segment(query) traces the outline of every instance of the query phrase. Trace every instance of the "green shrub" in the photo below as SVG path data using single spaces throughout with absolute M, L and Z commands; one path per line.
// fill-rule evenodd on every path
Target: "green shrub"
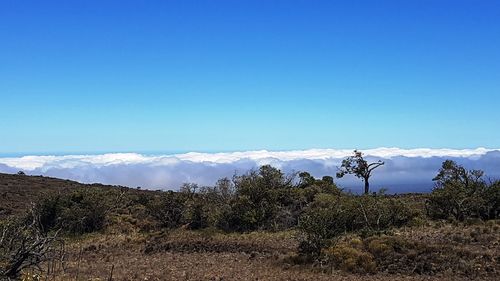
M 225 231 L 245 231 L 254 230 L 263 227 L 267 220 L 272 217 L 271 210 L 274 206 L 268 201 L 263 199 L 256 202 L 246 195 L 240 195 L 230 202 L 230 209 L 226 209 L 217 225 Z M 261 206 L 263 208 L 258 208 L 257 206 Z
M 339 195 L 340 191 L 333 182 L 333 178 L 327 176 L 319 180 L 306 173 L 301 173 L 299 182 L 295 182 L 295 174 L 286 175 L 278 169 L 265 164 L 257 170 L 252 170 L 242 175 L 236 175 L 231 179 L 224 178 L 219 180 L 214 187 L 199 187 L 193 184 L 183 184 L 178 196 L 181 202 L 174 201 L 172 194 L 169 202 L 161 202 L 157 200 L 148 208 L 156 210 L 163 209 L 164 211 L 151 211 L 152 215 L 158 218 L 163 226 L 174 227 L 182 223 L 193 229 L 214 226 L 226 231 L 235 231 L 242 232 L 262 229 L 269 230 L 283 230 L 296 226 L 306 206 L 314 200 L 315 195 L 322 193 Z M 172 222 L 178 219 L 164 221 L 165 217 L 180 218 L 176 214 L 182 213 L 181 222 Z M 171 210 L 164 214 L 164 212 L 170 206 L 177 211 Z
M 208 227 L 215 227 L 220 225 L 224 225 L 223 221 L 224 217 L 231 209 L 231 201 L 234 197 L 234 187 L 232 181 L 226 178 L 223 178 L 218 181 L 214 187 L 205 187 L 201 188 L 197 199 L 198 204 L 192 205 L 197 208 L 198 215 L 196 217 L 203 221 L 198 225 L 205 225 Z
M 205 228 L 209 226 L 209 215 L 208 211 L 206 207 L 207 200 L 204 200 L 202 195 L 197 194 L 185 203 L 184 210 L 184 220 L 187 224 L 190 229 L 200 229 Z
M 79 234 L 93 232 L 102 229 L 105 223 L 106 213 L 109 209 L 104 200 L 104 195 L 97 190 L 90 188 L 86 189 L 79 189 L 67 194 L 52 194 L 45 197 L 35 206 L 36 210 L 40 217 L 40 224 L 42 229 L 47 232 L 53 229 L 60 229 L 64 232 L 70 234 Z
M 82 192 L 73 193 L 67 202 L 67 204 L 61 213 L 61 224 L 64 229 L 71 233 L 78 234 L 94 232 L 103 228 L 105 220 L 106 210 L 107 209 L 105 205 L 101 203 L 100 198 L 101 197 L 91 191 L 80 191 Z
M 360 196 L 346 195 L 338 196 L 327 194 L 318 194 L 313 202 L 301 217 L 299 225 L 301 232 L 299 249 L 301 253 L 316 256 L 320 254 L 321 249 L 330 244 L 332 239 L 336 238 L 342 234 L 349 232 L 362 232 L 366 234 L 381 232 L 393 227 L 399 227 L 405 225 L 414 219 L 419 215 L 419 211 L 412 209 L 406 205 L 399 199 L 386 196 L 372 196 L 368 195 Z
M 449 159 L 443 163 L 438 175 L 434 178 L 436 185 L 426 204 L 427 214 L 434 219 L 451 219 L 463 221 L 469 218 L 479 218 L 485 220 L 498 218 L 500 213 L 500 184 L 498 181 L 491 183 L 487 183 L 483 178 L 483 172 L 479 170 L 467 170 Z
M 268 165 L 260 167 L 258 171 L 251 171 L 243 175 L 238 175 L 233 178 L 234 193 L 227 202 L 229 208 L 224 208 L 219 221 L 217 225 L 227 231 L 248 231 L 260 229 L 282 229 L 290 226 L 296 224 L 298 216 L 297 211 L 298 200 L 297 194 L 292 191 L 295 187 L 293 181 L 295 175 L 286 175 L 279 170 Z
M 153 217 L 159 222 L 161 226 L 168 228 L 174 228 L 180 226 L 183 222 L 183 216 L 185 208 L 185 199 L 183 195 L 179 193 L 175 193 L 171 191 L 168 191 L 163 193 L 158 197 L 153 200 L 146 206 L 149 214 Z
M 45 196 L 36 206 L 37 211 L 39 215 L 40 226 L 44 232 L 47 232 L 54 228 L 59 224 L 61 215 L 65 206 L 64 201 L 66 201 L 66 198 L 59 194 L 51 194 Z

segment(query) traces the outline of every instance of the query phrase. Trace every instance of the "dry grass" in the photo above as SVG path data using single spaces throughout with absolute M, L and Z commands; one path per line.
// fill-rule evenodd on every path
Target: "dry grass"
M 459 275 L 451 271 L 444 271 L 433 276 L 425 275 L 382 272 L 375 274 L 351 274 L 325 266 L 296 265 L 287 262 L 296 249 L 296 242 L 293 232 L 281 232 L 277 233 L 255 232 L 244 234 L 226 234 L 215 231 L 198 231 L 177 230 L 169 232 L 162 232 L 151 234 L 92 234 L 76 240 L 68 240 L 66 269 L 64 273 L 60 268 L 55 274 L 54 280 L 74 280 L 78 274 L 80 280 L 108 280 L 113 267 L 113 280 L 333 280 L 397 280 L 469 280 L 472 276 Z M 487 255 L 497 258 L 484 263 L 480 266 L 490 266 L 494 272 L 473 275 L 475 280 L 496 280 L 496 274 L 499 269 L 498 263 L 499 251 L 498 242 L 499 234 L 495 233 L 497 241 L 483 245 L 473 240 L 465 243 L 448 244 L 446 237 L 463 229 L 466 237 L 475 231 L 477 226 L 459 228 L 449 225 L 438 227 L 425 227 L 400 230 L 395 236 L 413 242 L 421 241 L 439 247 L 442 240 L 445 247 L 451 247 L 457 252 L 482 250 L 482 257 Z M 352 247 L 362 247 L 363 240 L 350 236 L 346 238 Z M 377 247 L 373 241 L 369 247 Z M 381 252 L 386 248 L 380 247 Z M 483 227 L 494 227 L 485 225 Z
M 55 273 L 55 280 L 74 280 L 78 274 L 80 280 L 108 280 L 113 267 L 113 280 L 468 280 L 468 278 L 451 275 L 425 276 L 381 273 L 373 275 L 361 274 L 350 274 L 340 271 L 332 271 L 315 267 L 300 265 L 292 265 L 285 262 L 287 256 L 294 251 L 295 241 L 291 232 L 279 233 L 268 233 L 256 232 L 242 235 L 198 232 L 179 230 L 172 233 L 157 233 L 151 237 L 139 234 L 134 235 L 98 234 L 89 235 L 82 239 L 69 241 L 66 268 L 64 272 L 60 269 Z M 174 241 L 176 246 L 171 247 L 149 253 L 145 252 L 147 245 L 156 241 L 162 243 Z M 182 245 L 197 244 L 197 241 L 209 241 L 213 247 L 205 246 L 201 248 L 191 247 L 186 248 Z M 252 251 L 248 253 L 246 245 L 259 245 Z M 493 276 L 481 278 L 487 280 L 495 280 Z M 268 246 L 273 250 L 259 251 Z M 214 245 L 219 245 L 224 243 L 225 249 Z M 238 247 L 243 247 L 241 251 L 237 251 Z

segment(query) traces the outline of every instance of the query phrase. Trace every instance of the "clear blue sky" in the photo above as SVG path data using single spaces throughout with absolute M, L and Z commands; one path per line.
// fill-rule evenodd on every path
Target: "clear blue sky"
M 315 148 L 364 148 L 384 146 L 461 148 L 482 146 L 500 147 L 500 2 L 496 0 L 332 1 L 256 1 L 188 1 L 38 1 L 4 0 L 0 2 L 0 153 L 43 153 L 140 151 L 222 151 L 260 149 L 281 150 Z

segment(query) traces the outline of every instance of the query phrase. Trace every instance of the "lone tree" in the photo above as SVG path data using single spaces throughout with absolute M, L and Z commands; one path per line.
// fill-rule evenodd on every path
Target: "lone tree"
M 364 193 L 367 194 L 369 193 L 369 179 L 373 170 L 385 164 L 384 162 L 380 160 L 376 162 L 369 164 L 363 157 L 363 153 L 357 150 L 354 150 L 354 155 L 346 158 L 342 161 L 342 164 L 337 173 L 337 178 L 341 178 L 347 174 L 352 174 L 359 178 L 361 178 L 364 182 Z

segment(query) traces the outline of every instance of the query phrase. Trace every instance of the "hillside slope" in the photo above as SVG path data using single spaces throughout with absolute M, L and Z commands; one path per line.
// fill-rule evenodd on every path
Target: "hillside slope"
M 23 216 L 32 203 L 38 203 L 51 194 L 69 195 L 79 203 L 81 199 L 90 206 L 105 207 L 102 228 L 84 233 L 69 233 L 61 236 L 53 256 L 41 265 L 40 278 L 32 280 L 96 280 L 333 280 L 496 280 L 500 269 L 500 221 L 492 220 L 485 222 L 478 220 L 465 222 L 425 221 L 376 233 L 351 232 L 340 235 L 334 247 L 325 249 L 325 253 L 339 259 L 340 265 L 329 264 L 322 260 L 312 263 L 298 259 L 297 253 L 301 235 L 299 230 L 295 227 L 277 231 L 259 229 L 252 231 L 228 232 L 212 227 L 200 229 L 189 229 L 189 224 L 181 224 L 173 228 L 164 227 L 152 210 L 161 211 L 177 203 L 171 197 L 174 193 L 155 191 L 146 191 L 117 186 L 94 184 L 83 184 L 72 181 L 38 176 L 0 174 L 0 222 L 10 216 Z M 426 196 L 412 194 L 393 197 L 416 209 L 423 209 Z M 80 220 L 84 211 L 95 213 L 97 209 L 86 209 L 80 204 L 80 208 L 66 209 L 71 216 L 65 218 Z M 359 273 L 356 268 L 372 264 L 377 267 L 366 273 Z M 161 208 L 151 209 L 157 199 L 167 200 Z M 353 268 L 348 261 L 355 261 Z M 184 195 L 195 196 L 189 193 Z
M 0 173 L 0 220 L 11 215 L 19 215 L 24 213 L 31 203 L 36 202 L 45 194 L 56 192 L 65 193 L 77 188 L 88 187 L 94 187 L 111 188 L 115 186 L 109 186 L 98 184 L 84 184 L 69 180 L 40 176 L 34 176 L 11 174 Z

